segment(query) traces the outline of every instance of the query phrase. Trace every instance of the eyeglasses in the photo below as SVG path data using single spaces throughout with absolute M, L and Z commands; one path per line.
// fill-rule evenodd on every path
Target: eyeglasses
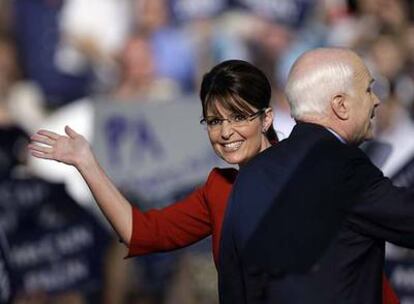
M 217 129 L 221 126 L 223 125 L 224 121 L 228 121 L 233 127 L 239 127 L 247 125 L 251 121 L 258 117 L 266 111 L 266 109 L 265 108 L 249 115 L 245 114 L 235 113 L 231 114 L 228 118 L 221 118 L 213 116 L 208 116 L 204 118 L 200 121 L 200 124 L 205 125 L 210 129 Z

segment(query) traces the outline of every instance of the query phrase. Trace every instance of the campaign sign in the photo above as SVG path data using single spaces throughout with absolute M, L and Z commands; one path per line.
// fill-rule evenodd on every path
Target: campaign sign
M 194 186 L 203 182 L 213 167 L 226 165 L 216 156 L 211 147 L 206 130 L 199 122 L 202 114 L 200 102 L 195 97 L 190 100 L 178 102 L 164 103 L 138 103 L 100 102 L 96 103 L 93 147 L 97 157 L 111 178 L 123 192 L 140 198 L 141 207 L 158 207 L 172 202 L 179 192 L 195 188 Z M 145 206 L 144 200 L 151 203 Z
M 38 292 L 55 293 L 77 290 L 88 294 L 97 292 L 101 286 L 102 268 L 102 260 L 109 237 L 103 228 L 99 226 L 94 217 L 90 215 L 68 196 L 62 184 L 54 184 L 35 178 L 28 178 L 20 179 L 11 178 L 0 181 L 0 228 L 4 233 L 8 243 L 8 266 L 13 276 L 13 284 L 18 294 L 30 294 Z

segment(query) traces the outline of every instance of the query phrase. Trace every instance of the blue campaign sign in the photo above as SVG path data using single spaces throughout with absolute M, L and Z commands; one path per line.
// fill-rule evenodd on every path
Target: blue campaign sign
M 151 127 L 150 123 L 146 120 L 145 116 L 137 117 L 132 121 L 130 121 L 123 116 L 116 114 L 112 116 L 109 116 L 107 120 L 103 122 L 103 126 L 106 136 L 107 151 L 109 152 L 109 161 L 111 167 L 116 166 L 121 164 L 123 155 L 121 153 L 120 148 L 125 141 L 132 141 L 132 147 L 131 156 L 137 159 L 137 161 L 144 158 L 146 154 L 147 154 L 156 159 L 161 159 L 166 151 L 164 151 L 159 139 Z
M 125 103 L 100 101 L 95 104 L 95 114 L 93 147 L 98 159 L 116 185 L 125 193 L 134 198 L 138 198 L 141 208 L 159 207 L 170 203 L 183 191 L 187 191 L 194 188 L 198 184 L 203 182 L 212 168 L 218 166 L 228 166 L 216 156 L 211 147 L 206 130 L 199 123 L 201 112 L 201 106 L 195 97 L 190 101 L 163 103 L 143 103 L 135 102 Z
M 13 285 L 18 293 L 30 294 L 37 292 L 56 293 L 73 290 L 81 291 L 87 294 L 99 291 L 102 283 L 102 261 L 109 237 L 103 228 L 99 226 L 96 220 L 68 196 L 63 185 L 51 183 L 35 178 L 16 179 L 10 178 L 0 182 L 0 227 L 4 230 L 9 246 L 9 268 L 13 275 Z

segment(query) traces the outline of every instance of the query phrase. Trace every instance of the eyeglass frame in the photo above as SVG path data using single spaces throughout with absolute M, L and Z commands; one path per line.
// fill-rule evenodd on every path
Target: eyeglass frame
M 213 128 L 214 130 L 214 127 L 222 126 L 225 120 L 226 121 L 231 125 L 234 126 L 236 126 L 233 124 L 238 122 L 231 118 L 221 118 L 215 117 L 215 119 L 219 120 L 219 123 L 218 123 L 214 125 L 209 125 L 207 121 L 208 117 L 204 117 L 204 118 L 200 120 L 200 124 L 205 126 L 208 128 Z M 268 108 L 263 108 L 259 110 L 258 111 L 246 116 L 246 118 L 240 122 L 245 122 L 247 123 L 259 117 L 260 117 L 260 115 L 264 114 Z M 236 113 L 233 114 L 237 115 Z

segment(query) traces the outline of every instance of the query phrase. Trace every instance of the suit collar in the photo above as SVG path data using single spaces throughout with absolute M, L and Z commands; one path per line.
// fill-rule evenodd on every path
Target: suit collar
M 296 125 L 294 127 L 291 133 L 291 137 L 302 136 L 313 136 L 313 137 L 317 136 L 323 138 L 339 140 L 334 134 L 325 127 L 324 126 L 312 123 L 298 121 Z
M 333 129 L 327 128 L 327 130 L 331 132 L 338 140 L 344 144 L 347 144 L 346 140 L 343 138 L 335 131 Z

